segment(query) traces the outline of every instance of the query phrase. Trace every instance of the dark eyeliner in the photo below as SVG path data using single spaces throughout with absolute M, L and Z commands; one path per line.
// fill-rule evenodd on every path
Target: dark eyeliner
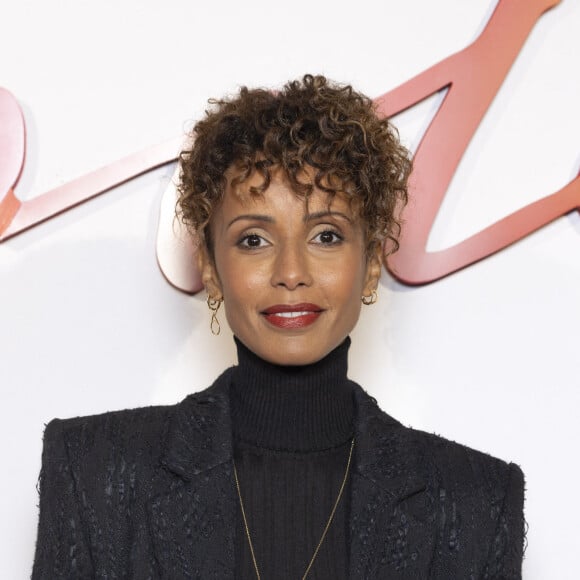
M 266 241 L 262 236 L 256 233 L 252 232 L 246 232 L 240 236 L 236 242 L 236 246 L 242 249 L 249 250 L 257 249 L 263 246 L 262 245 L 256 246 L 251 246 L 243 243 L 248 239 L 253 237 L 257 238 L 262 242 Z
M 339 231 L 335 228 L 331 226 L 326 226 L 325 228 L 314 236 L 314 240 L 315 239 L 326 233 L 331 233 L 336 238 L 331 242 L 316 242 L 324 246 L 331 247 L 339 244 L 345 240 L 345 236 Z

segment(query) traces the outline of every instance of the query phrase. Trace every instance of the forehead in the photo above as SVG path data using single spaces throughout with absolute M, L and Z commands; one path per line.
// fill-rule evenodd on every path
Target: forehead
M 283 170 L 278 167 L 274 167 L 270 169 L 270 185 L 264 190 L 265 177 L 259 172 L 254 170 L 251 175 L 244 180 L 235 168 L 230 168 L 226 173 L 227 183 L 222 202 L 222 210 L 227 212 L 260 208 L 283 212 L 298 211 L 305 214 L 328 210 L 339 211 L 349 216 L 354 221 L 358 221 L 359 215 L 358 207 L 353 198 L 340 188 L 335 187 L 336 193 L 332 194 L 317 187 L 314 183 L 314 170 L 310 167 L 306 168 L 298 177 L 301 184 L 312 185 L 312 191 L 307 197 L 301 192 L 296 190 Z

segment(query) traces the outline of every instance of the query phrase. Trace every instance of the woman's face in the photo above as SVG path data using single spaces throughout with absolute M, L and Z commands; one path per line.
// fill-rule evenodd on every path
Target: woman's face
M 365 252 L 365 237 L 361 222 L 343 195 L 337 194 L 329 207 L 327 194 L 315 188 L 307 204 L 293 192 L 282 172 L 273 172 L 271 184 L 262 197 L 248 194 L 250 186 L 261 184 L 262 177 L 256 173 L 234 190 L 228 185 L 222 204 L 215 211 L 210 224 L 213 242 L 214 259 L 200 251 L 200 266 L 203 281 L 210 295 L 216 298 L 223 297 L 228 322 L 234 334 L 252 351 L 265 360 L 282 365 L 305 365 L 321 359 L 343 341 L 357 322 L 360 312 L 362 295 L 369 295 L 377 287 L 381 265 L 378 251 L 367 259 Z

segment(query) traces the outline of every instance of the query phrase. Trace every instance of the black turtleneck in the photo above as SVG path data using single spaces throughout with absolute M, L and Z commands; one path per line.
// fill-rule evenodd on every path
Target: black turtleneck
M 236 466 L 260 575 L 263 580 L 301 579 L 317 546 L 339 491 L 346 467 L 353 432 L 354 404 L 352 384 L 347 378 L 347 358 L 350 341 L 348 337 L 343 343 L 321 360 L 311 365 L 296 367 L 277 366 L 260 359 L 236 339 L 239 363 L 233 374 L 230 395 Z M 348 579 L 349 548 L 348 521 L 350 497 L 350 477 L 325 540 L 308 575 L 308 579 Z M 245 580 L 256 578 L 241 513 L 238 508 L 236 543 L 236 578 Z

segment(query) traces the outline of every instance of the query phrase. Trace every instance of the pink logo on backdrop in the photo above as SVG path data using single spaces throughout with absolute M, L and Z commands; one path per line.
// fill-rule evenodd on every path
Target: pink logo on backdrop
M 414 158 L 415 168 L 410 181 L 411 191 L 417 194 L 414 202 L 405 209 L 400 251 L 389 258 L 388 268 L 403 284 L 418 285 L 432 282 L 490 256 L 571 211 L 580 209 L 580 175 L 557 191 L 520 209 L 451 247 L 433 252 L 426 252 L 428 236 L 453 176 L 468 145 L 534 25 L 544 12 L 558 4 L 561 0 L 500 0 L 485 29 L 471 45 L 442 61 L 391 91 L 376 99 L 379 112 L 388 117 L 407 109 L 436 92 L 447 89 L 445 97 L 434 116 L 419 145 Z M 175 161 L 182 142 L 182 137 L 133 154 L 27 201 L 20 201 L 14 192 L 25 162 L 25 124 L 19 105 L 9 91 L 0 89 L 0 242 L 14 236 L 146 172 Z M 169 252 L 158 252 L 159 265 L 169 282 L 188 293 L 200 290 L 199 277 L 191 257 L 195 250 L 192 245 L 180 254 L 189 258 L 178 270 L 170 263 L 175 257 Z M 166 236 L 171 227 L 171 217 L 164 219 L 162 214 L 159 236 Z

